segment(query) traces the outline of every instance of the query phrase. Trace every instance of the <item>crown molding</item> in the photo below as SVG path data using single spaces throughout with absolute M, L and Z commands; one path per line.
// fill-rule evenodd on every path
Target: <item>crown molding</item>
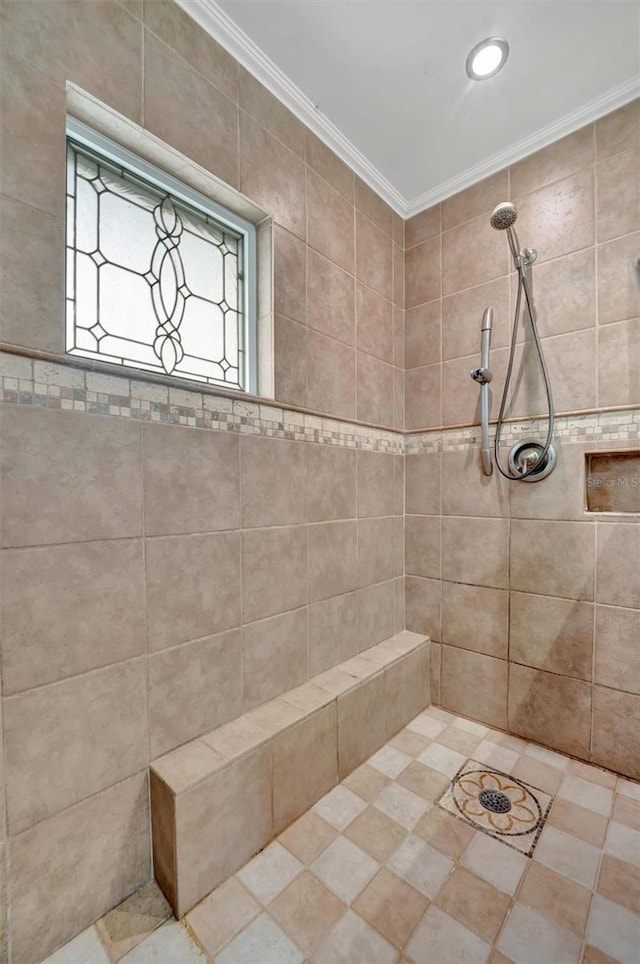
M 640 78 L 635 78 L 615 87 L 569 114 L 497 154 L 410 200 L 404 197 L 389 181 L 277 66 L 225 12 L 214 0 L 174 0 L 179 6 L 286 106 L 404 219 L 411 217 L 533 153 L 640 96 Z

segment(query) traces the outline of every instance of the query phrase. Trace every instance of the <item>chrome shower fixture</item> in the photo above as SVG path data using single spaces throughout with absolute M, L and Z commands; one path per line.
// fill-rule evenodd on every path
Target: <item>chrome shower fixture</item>
M 532 264 L 538 258 L 536 249 L 526 248 L 520 249 L 516 232 L 513 226 L 517 218 L 517 210 L 514 204 L 510 202 L 502 202 L 494 208 L 490 218 L 491 226 L 497 230 L 506 230 L 509 244 L 516 268 Z

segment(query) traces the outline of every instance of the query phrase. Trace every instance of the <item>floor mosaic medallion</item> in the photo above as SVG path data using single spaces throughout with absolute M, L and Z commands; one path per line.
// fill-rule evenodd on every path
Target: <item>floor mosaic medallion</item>
M 471 759 L 463 765 L 438 801 L 440 807 L 482 831 L 506 843 L 527 856 L 531 856 L 550 809 L 552 796 L 520 780 Z

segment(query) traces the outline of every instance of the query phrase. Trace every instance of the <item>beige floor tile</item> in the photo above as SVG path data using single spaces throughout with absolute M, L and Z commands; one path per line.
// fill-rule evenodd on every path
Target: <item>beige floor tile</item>
M 541 964 L 541 962 L 562 962 L 562 964 L 576 964 L 580 961 L 581 941 L 576 935 L 524 904 L 516 903 L 511 911 L 498 943 L 498 949 L 519 964 Z
M 408 884 L 385 868 L 382 868 L 353 904 L 353 909 L 375 927 L 379 932 L 396 946 L 402 949 L 429 905 L 429 901 Z
M 418 762 L 414 761 L 397 779 L 397 783 L 422 797 L 429 802 L 433 802 L 442 794 L 449 784 L 450 780 L 448 776 Z
M 464 852 L 461 863 L 466 867 L 501 891 L 508 894 L 513 895 L 528 863 L 528 859 L 523 854 L 512 849 L 504 843 L 493 838 L 481 832 L 476 832 L 475 837 Z
M 450 713 L 449 711 L 445 710 L 438 706 L 431 705 L 425 710 L 423 715 L 427 716 L 444 723 L 448 725 L 452 724 L 456 718 L 455 714 Z
M 382 790 L 391 783 L 391 779 L 365 762 L 342 781 L 344 785 L 357 794 L 365 800 L 370 802 L 375 799 Z
M 395 850 L 406 836 L 407 831 L 384 813 L 374 807 L 369 807 L 352 822 L 345 832 L 346 837 L 375 859 L 382 862 Z
M 618 778 L 617 787 L 617 792 L 629 797 L 637 801 L 640 801 L 640 783 L 630 781 L 622 778 Z
M 384 813 L 407 830 L 412 830 L 420 818 L 431 805 L 424 798 L 401 786 L 393 782 L 389 787 L 385 788 L 372 805 Z
M 577 837 L 597 847 L 602 847 L 605 837 L 608 823 L 607 818 L 584 808 L 570 801 L 557 797 L 552 806 L 547 822 L 547 826 L 551 826 Z
M 585 947 L 582 960 L 582 964 L 620 964 L 616 960 L 592 945 L 587 944 Z
M 214 956 L 260 913 L 260 906 L 248 892 L 235 875 L 226 881 L 199 904 L 186 916 L 186 921 L 208 954 Z
M 494 949 L 492 952 L 488 962 L 488 964 L 513 964 L 510 958 L 507 957 L 498 951 Z
M 444 910 L 490 944 L 495 940 L 500 930 L 511 901 L 509 896 L 499 891 L 490 884 L 464 868 L 457 867 L 442 889 L 437 899 L 437 904 Z
M 259 902 L 265 905 L 269 904 L 303 869 L 301 862 L 276 840 L 255 857 L 244 867 L 239 871 L 237 876 L 241 882 Z
M 520 738 L 504 732 L 490 729 L 486 735 L 485 740 L 504 747 L 518 753 L 522 753 L 526 748 L 527 742 Z
M 465 962 L 465 964 L 486 964 L 491 950 L 490 946 L 456 920 L 434 905 L 430 907 L 407 946 L 407 954 L 418 964 L 432 964 L 436 961 L 444 962 L 448 961 Z
M 600 856 L 599 849 L 575 837 L 570 836 L 552 827 L 546 827 L 539 840 L 534 856 L 535 860 L 567 876 L 586 887 L 593 888 L 595 882 Z
M 323 797 L 313 808 L 315 813 L 338 830 L 342 832 L 356 816 L 366 808 L 366 802 L 345 786 L 339 785 Z
M 373 877 L 379 868 L 379 863 L 346 838 L 340 836 L 312 863 L 310 869 L 339 899 L 348 904 L 359 894 Z
M 405 880 L 425 896 L 431 899 L 435 898 L 445 880 L 454 866 L 453 862 L 445 855 L 436 850 L 424 841 L 413 835 L 406 838 L 388 859 L 386 863 L 389 868 Z
M 284 930 L 306 954 L 311 954 L 326 934 L 342 916 L 346 909 L 344 904 L 309 872 L 305 871 L 282 892 L 269 907 L 269 913 Z
M 414 758 L 418 756 L 430 743 L 431 739 L 406 728 L 398 733 L 390 740 L 390 744 L 405 753 Z
M 95 927 L 90 927 L 81 933 L 45 960 L 41 964 L 85 964 L 89 961 L 93 964 L 110 964 L 110 957 L 101 942 Z
M 468 720 L 462 717 L 457 717 L 453 720 L 452 725 L 465 731 L 477 735 L 482 739 L 489 731 L 488 727 L 471 720 Z
M 640 830 L 640 803 L 627 796 L 620 794 L 615 794 L 612 819 L 616 823 L 622 824 L 636 830 Z
M 586 780 L 612 790 L 615 789 L 617 779 L 615 774 L 601 768 L 593 766 L 577 760 L 570 760 L 566 770 L 567 774 Z
M 569 800 L 583 807 L 606 817 L 610 817 L 613 801 L 613 792 L 609 789 L 585 780 L 567 773 L 563 779 L 558 793 L 558 797 Z
M 486 737 L 478 746 L 471 756 L 474 760 L 479 761 L 496 769 L 504 772 L 509 773 L 518 761 L 519 757 L 519 753 L 507 747 L 498 744 L 491 741 Z
M 376 769 L 392 779 L 396 779 L 401 772 L 412 762 L 412 758 L 396 748 L 386 744 L 367 761 L 370 766 Z
M 421 818 L 414 830 L 415 834 L 440 851 L 455 860 L 459 859 L 466 848 L 477 832 L 465 822 L 435 806 Z
M 557 768 L 564 771 L 567 767 L 569 762 L 569 758 L 557 752 L 530 742 L 524 751 L 525 755 L 532 757 Z
M 311 958 L 311 964 L 355 964 L 362 961 L 368 964 L 391 964 L 395 961 L 397 952 L 394 947 L 366 922 L 352 911 L 348 911 L 341 919 L 321 944 Z
M 337 831 L 312 811 L 308 811 L 279 836 L 278 840 L 306 866 L 337 837 Z
M 409 730 L 432 740 L 447 727 L 448 723 L 436 719 L 430 715 L 423 713 L 406 725 Z
M 206 958 L 189 933 L 184 925 L 180 922 L 173 920 L 165 923 L 121 959 L 122 964 L 150 964 L 157 961 L 167 962 L 172 961 L 179 961 L 183 964 L 206 964 Z
M 587 942 L 619 961 L 630 964 L 637 961 L 638 948 L 640 944 L 640 918 L 621 905 L 608 900 L 600 895 L 595 895 L 592 904 L 587 933 Z
M 481 739 L 478 735 L 466 732 L 453 725 L 451 725 L 439 734 L 435 742 L 448 747 L 466 756 L 470 756 L 481 741 Z
M 108 949 L 112 959 L 116 960 L 125 954 L 151 933 L 162 923 L 172 917 L 172 910 L 155 881 L 150 881 L 98 921 L 96 926 L 103 942 Z
M 278 964 L 303 964 L 303 954 L 268 914 L 263 914 L 239 934 L 216 958 L 216 964 L 259 964 L 270 962 L 278 962 Z M 164 964 L 173 964 L 172 958 L 158 958 Z
M 628 861 L 636 866 L 640 866 L 640 832 L 624 825 L 613 822 L 609 823 L 604 847 L 604 851 L 609 854 Z
M 449 748 L 433 742 L 428 748 L 419 755 L 418 762 L 430 767 L 441 773 L 452 778 L 466 761 L 467 756 Z
M 566 877 L 532 860 L 518 893 L 518 901 L 531 907 L 575 933 L 581 939 L 585 933 L 591 898 L 591 891 Z
M 603 854 L 597 887 L 597 892 L 611 901 L 621 904 L 634 913 L 640 915 L 640 869 L 630 863 L 607 854 Z
M 532 786 L 554 795 L 560 784 L 562 777 L 562 771 L 531 757 L 522 754 L 517 762 L 511 770 L 511 775 L 528 783 Z

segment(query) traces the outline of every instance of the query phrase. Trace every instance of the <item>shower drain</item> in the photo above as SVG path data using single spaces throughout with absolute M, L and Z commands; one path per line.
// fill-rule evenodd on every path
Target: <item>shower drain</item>
M 512 803 L 508 796 L 500 791 L 489 789 L 482 789 L 478 795 L 478 800 L 485 810 L 495 813 L 508 813 L 512 808 Z

